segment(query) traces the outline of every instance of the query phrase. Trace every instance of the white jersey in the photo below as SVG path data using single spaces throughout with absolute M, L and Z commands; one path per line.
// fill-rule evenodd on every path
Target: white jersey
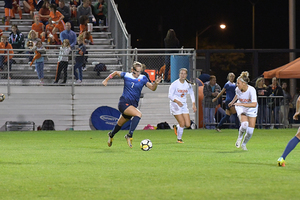
M 189 94 L 192 102 L 194 103 L 195 102 L 195 98 L 193 89 L 191 85 L 192 84 L 187 83 L 187 81 L 184 81 L 184 83 L 181 83 L 178 78 L 177 80 L 173 82 L 169 88 L 169 92 L 168 97 L 170 100 L 170 102 L 173 102 L 175 99 L 181 102 L 182 103 L 186 103 L 186 95 Z
M 248 88 L 247 91 L 243 92 L 237 87 L 236 87 L 235 91 L 236 89 L 236 94 L 238 98 L 238 103 L 248 103 L 257 102 L 257 97 L 255 88 L 249 85 L 248 84 Z
M 248 103 L 257 102 L 257 97 L 255 88 L 251 87 L 253 86 L 248 85 L 248 87 L 247 91 L 243 92 L 237 87 L 236 88 L 236 94 L 238 98 L 237 104 L 238 103 Z M 252 108 L 253 107 L 235 106 L 235 108 L 238 116 L 240 116 L 241 114 L 245 114 L 247 116 L 252 117 L 256 117 L 257 115 L 258 104 L 257 103 L 256 107 Z

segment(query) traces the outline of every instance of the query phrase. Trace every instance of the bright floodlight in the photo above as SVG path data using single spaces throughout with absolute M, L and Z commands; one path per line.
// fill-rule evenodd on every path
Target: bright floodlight
M 220 27 L 221 29 L 225 29 L 226 27 L 226 25 L 225 24 L 221 24 Z

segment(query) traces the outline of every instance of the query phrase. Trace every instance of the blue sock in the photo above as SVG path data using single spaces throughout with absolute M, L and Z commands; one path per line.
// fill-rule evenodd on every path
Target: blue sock
M 137 126 L 141 118 L 137 116 L 136 116 L 134 117 L 133 117 L 131 122 L 130 129 L 128 135 L 130 137 L 132 137 L 133 133 Z
M 114 135 L 121 129 L 121 125 L 120 127 L 117 123 L 112 131 L 110 136 L 113 137 L 114 137 Z
M 227 121 L 230 117 L 230 115 L 225 115 L 221 120 L 217 126 L 217 128 L 218 128 L 222 127 L 223 123 Z
M 288 143 L 282 155 L 283 159 L 285 159 L 288 154 L 296 147 L 300 140 L 295 136 L 288 142 Z

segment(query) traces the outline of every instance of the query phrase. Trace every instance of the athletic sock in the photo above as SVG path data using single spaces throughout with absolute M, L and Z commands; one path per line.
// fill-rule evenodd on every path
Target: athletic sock
M 134 117 L 133 117 L 131 122 L 130 129 L 128 135 L 128 136 L 132 137 L 133 133 L 137 126 L 141 118 L 137 116 L 136 116 Z
M 246 133 L 242 144 L 244 145 L 248 144 L 247 143 L 251 138 L 253 134 L 254 130 L 254 128 L 250 127 L 248 127 L 246 131 Z
M 282 155 L 283 159 L 285 159 L 288 154 L 296 147 L 300 140 L 295 136 L 288 142 L 288 143 Z
M 221 128 L 224 122 L 226 122 L 230 117 L 230 115 L 225 115 L 221 120 L 217 126 L 217 128 Z
M 121 125 L 120 127 L 117 123 L 111 133 L 111 137 L 115 137 L 113 136 L 121 129 Z
M 183 132 L 184 128 L 179 126 L 178 124 L 177 129 L 177 138 L 178 140 L 182 139 Z

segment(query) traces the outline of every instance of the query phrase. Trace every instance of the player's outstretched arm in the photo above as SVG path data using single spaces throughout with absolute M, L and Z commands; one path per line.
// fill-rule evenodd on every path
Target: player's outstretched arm
M 154 83 L 147 82 L 146 86 L 153 91 L 155 91 L 157 89 L 157 85 L 161 82 L 162 78 L 160 75 L 159 77 L 157 77 L 155 81 L 154 82 Z
M 102 81 L 102 83 L 104 86 L 108 86 L 107 85 L 108 80 L 113 78 L 113 77 L 117 75 L 120 76 L 121 76 L 121 71 L 114 71 L 114 72 L 110 74 L 107 78 Z

